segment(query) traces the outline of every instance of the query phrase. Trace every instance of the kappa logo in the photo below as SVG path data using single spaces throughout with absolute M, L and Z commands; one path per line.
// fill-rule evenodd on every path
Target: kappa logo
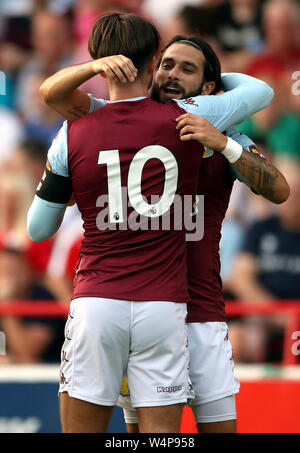
M 188 98 L 184 100 L 183 103 L 189 105 L 194 105 L 195 107 L 199 107 L 198 104 L 196 104 L 195 100 L 192 98 Z
M 66 359 L 67 354 L 66 351 L 62 351 L 62 361 L 61 359 L 62 363 L 64 361 L 68 362 L 70 361 Z
M 173 393 L 181 390 L 182 388 L 182 386 L 180 385 L 178 386 L 169 386 L 171 387 L 159 386 L 157 388 L 157 392 L 160 393 L 165 392 L 169 393 Z
M 62 372 L 60 378 L 60 382 L 63 386 L 63 384 L 68 384 L 67 380 L 66 379 L 66 378 Z

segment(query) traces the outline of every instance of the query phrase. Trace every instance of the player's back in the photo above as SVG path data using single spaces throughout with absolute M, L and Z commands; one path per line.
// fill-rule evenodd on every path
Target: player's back
M 176 104 L 162 105 L 147 98 L 136 101 L 126 101 L 111 103 L 87 116 L 69 123 L 68 128 L 68 163 L 74 195 L 83 219 L 85 234 L 80 253 L 73 297 L 95 296 L 136 300 L 166 300 L 182 302 L 188 300 L 186 277 L 185 228 L 176 230 L 174 224 L 175 212 L 174 201 L 187 195 L 195 196 L 203 147 L 195 142 L 183 143 L 176 128 L 176 117 L 185 112 Z M 158 220 L 169 216 L 170 226 L 166 230 Z M 157 200 L 151 201 L 151 196 L 157 196 Z

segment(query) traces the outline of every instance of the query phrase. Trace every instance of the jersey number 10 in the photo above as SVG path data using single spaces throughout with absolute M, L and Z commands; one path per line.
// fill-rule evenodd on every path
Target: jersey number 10
M 131 162 L 129 168 L 127 182 L 128 198 L 133 208 L 141 215 L 148 217 L 157 217 L 165 214 L 173 203 L 177 188 L 178 178 L 178 167 L 177 162 L 173 154 L 165 147 L 158 145 L 151 145 L 143 148 L 136 153 Z M 124 222 L 121 180 L 121 167 L 119 150 L 108 150 L 99 152 L 98 161 L 98 165 L 105 164 L 107 165 L 109 212 L 110 222 L 115 223 Z M 157 159 L 161 161 L 165 168 L 165 173 L 164 190 L 158 202 L 150 205 L 143 196 L 141 187 L 143 170 L 145 165 L 150 159 Z

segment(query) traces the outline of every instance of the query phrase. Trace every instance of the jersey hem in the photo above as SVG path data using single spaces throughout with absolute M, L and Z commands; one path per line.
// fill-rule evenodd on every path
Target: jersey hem
M 186 323 L 199 323 L 216 322 L 227 322 L 227 317 L 225 316 L 211 316 L 213 317 L 208 316 L 206 317 L 193 317 L 191 318 L 187 317 Z
M 118 295 L 110 293 L 106 294 L 100 293 L 102 294 L 96 293 L 98 294 L 92 293 L 73 293 L 71 300 L 82 298 L 103 298 L 110 299 L 123 300 L 137 302 L 153 302 L 157 301 L 162 302 L 162 301 L 166 302 L 183 303 L 189 303 L 190 299 L 181 299 L 170 296 L 162 297 L 161 293 L 158 298 L 156 294 L 152 296 L 147 296 L 147 298 L 139 297 L 135 294 L 125 295 L 127 294 Z

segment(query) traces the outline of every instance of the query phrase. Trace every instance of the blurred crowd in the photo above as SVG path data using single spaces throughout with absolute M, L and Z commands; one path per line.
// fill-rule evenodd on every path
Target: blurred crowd
M 300 300 L 300 144 L 300 2 L 295 0 L 36 0 L 0 0 L 0 266 L 0 305 L 15 300 L 45 300 L 69 304 L 77 257 L 82 235 L 82 223 L 76 207 L 68 208 L 62 227 L 55 237 L 38 244 L 32 243 L 26 233 L 26 214 L 45 166 L 47 150 L 64 120 L 43 103 L 39 94 L 39 87 L 47 77 L 65 66 L 89 60 L 87 40 L 93 22 L 100 15 L 111 11 L 134 12 L 151 20 L 158 26 L 164 44 L 176 34 L 200 35 L 212 45 L 220 59 L 223 72 L 243 72 L 267 81 L 274 88 L 275 96 L 270 106 L 237 126 L 255 142 L 260 150 L 282 170 L 291 187 L 291 197 L 281 206 L 273 205 L 253 193 L 243 184 L 236 182 L 223 228 L 220 251 L 222 267 L 221 273 L 226 299 L 259 304 L 270 304 L 272 300 Z M 38 318 L 20 318 L 7 315 L 0 317 L 0 330 L 5 331 L 7 343 L 7 356 L 0 356 L 0 362 L 19 363 L 58 362 L 63 333 L 64 319 Z M 281 360 L 284 317 L 249 317 L 230 319 L 230 334 L 236 362 L 274 362 Z M 82 86 L 85 91 L 97 97 L 107 98 L 108 93 L 105 80 L 100 77 L 95 77 Z

